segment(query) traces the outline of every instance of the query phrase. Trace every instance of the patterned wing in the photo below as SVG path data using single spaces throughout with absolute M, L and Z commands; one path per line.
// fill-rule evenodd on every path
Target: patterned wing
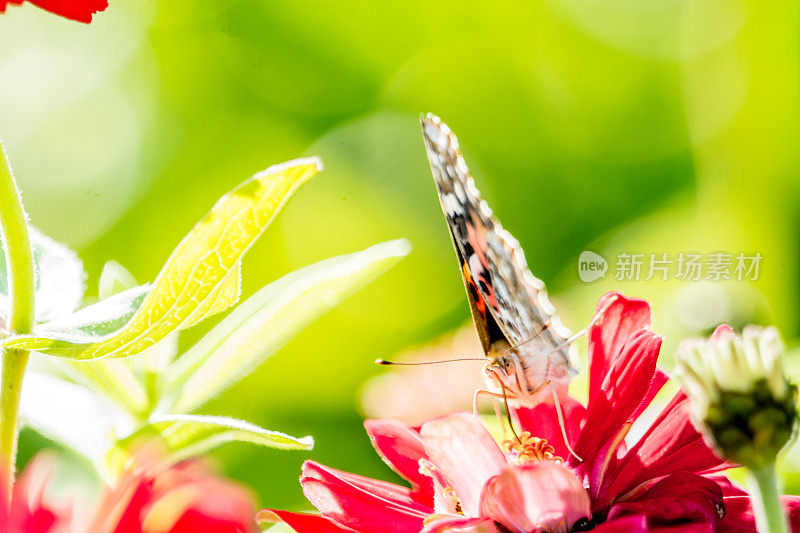
M 561 324 L 547 295 L 543 282 L 532 275 L 517 241 L 503 228 L 477 190 L 459 150 L 457 138 L 437 116 L 430 114 L 420 118 L 428 156 L 444 213 L 461 263 L 474 320 L 485 349 L 496 339 L 497 329 L 512 346 L 521 345 L 520 352 L 536 354 L 550 353 L 561 347 L 552 360 L 569 368 L 568 346 L 562 346 L 569 337 L 569 331 Z

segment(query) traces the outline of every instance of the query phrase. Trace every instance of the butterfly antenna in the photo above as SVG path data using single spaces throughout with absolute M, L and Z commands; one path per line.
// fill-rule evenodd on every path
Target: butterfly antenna
M 575 453 L 571 446 L 566 431 L 563 413 L 556 388 L 554 384 L 551 382 L 549 383 L 552 393 L 556 410 L 557 417 L 563 440 L 567 449 L 572 456 L 582 463 L 583 459 Z
M 457 358 L 433 361 L 417 362 L 397 362 L 380 359 L 376 359 L 374 364 L 388 366 L 415 366 L 435 364 L 465 361 L 486 361 L 485 357 L 478 358 L 476 357 L 466 357 L 462 358 Z

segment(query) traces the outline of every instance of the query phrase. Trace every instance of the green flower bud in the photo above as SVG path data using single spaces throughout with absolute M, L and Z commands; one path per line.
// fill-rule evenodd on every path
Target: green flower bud
M 678 373 L 687 394 L 692 399 L 695 423 L 708 442 L 724 459 L 754 469 L 759 469 L 773 464 L 779 451 L 788 443 L 795 429 L 798 416 L 796 404 L 798 393 L 797 386 L 789 382 L 784 373 L 782 359 L 785 350 L 776 329 L 748 326 L 744 330 L 741 338 L 735 336 L 731 328 L 721 327 L 709 341 L 692 340 L 682 343 L 678 352 Z

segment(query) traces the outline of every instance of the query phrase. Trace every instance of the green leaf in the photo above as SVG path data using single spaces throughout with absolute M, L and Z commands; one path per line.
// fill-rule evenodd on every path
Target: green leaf
M 151 407 L 149 394 L 145 387 L 143 378 L 147 372 L 162 372 L 172 360 L 177 351 L 177 343 L 164 340 L 147 349 L 134 359 L 115 359 L 109 358 L 89 360 L 76 360 L 60 357 L 58 367 L 74 381 L 101 394 L 123 408 L 134 417 L 140 417 Z M 60 321 L 47 324 L 51 331 L 56 331 L 59 336 L 66 337 L 94 336 L 100 338 L 119 329 L 131 319 L 146 297 L 150 287 L 146 285 L 124 291 L 83 309 Z M 177 334 L 172 334 L 173 341 L 177 341 Z
M 325 260 L 287 275 L 262 289 L 244 302 L 166 370 L 164 377 L 165 397 L 174 396 L 173 412 L 190 412 L 251 371 L 270 355 L 309 324 L 383 272 L 411 250 L 407 240 L 397 240 L 376 245 L 362 251 Z
M 137 284 L 135 279 L 131 273 L 116 261 L 110 260 L 105 263 L 101 273 L 98 285 L 98 294 L 100 299 L 106 299 L 118 293 L 135 287 Z
M 35 274 L 35 306 L 37 322 L 51 320 L 74 311 L 80 305 L 85 289 L 85 275 L 81 261 L 73 251 L 43 234 L 34 227 L 28 226 L 34 256 Z M 7 273 L 4 253 L 0 252 L 0 311 L 4 315 L 9 307 L 8 296 Z M 5 323 L 5 316 L 0 316 L 0 324 Z
M 281 433 L 268 430 L 247 422 L 227 417 L 191 415 L 160 415 L 152 417 L 149 424 L 122 440 L 108 453 L 106 461 L 110 472 L 117 472 L 140 442 L 159 437 L 167 449 L 169 462 L 176 462 L 194 456 L 200 455 L 227 442 L 239 441 L 286 450 L 310 450 L 313 446 L 313 439 L 309 436 L 297 438 Z
M 146 298 L 133 317 L 123 328 L 100 340 L 94 336 L 62 335 L 48 327 L 29 335 L 8 338 L 2 343 L 6 348 L 36 350 L 47 354 L 78 359 L 94 359 L 102 357 L 124 357 L 140 353 L 174 331 L 190 327 L 206 317 L 234 305 L 239 295 L 240 259 L 298 188 L 323 167 L 318 158 L 307 158 L 273 166 L 247 180 L 219 200 L 208 214 L 190 232 L 175 249 L 158 276 Z
M 138 377 L 133 371 L 128 360 L 120 359 L 103 359 L 91 361 L 79 361 L 61 358 L 59 366 L 69 378 L 85 387 L 101 394 L 118 405 L 133 417 L 139 417 L 150 408 L 147 392 Z M 150 349 L 159 349 L 158 345 Z

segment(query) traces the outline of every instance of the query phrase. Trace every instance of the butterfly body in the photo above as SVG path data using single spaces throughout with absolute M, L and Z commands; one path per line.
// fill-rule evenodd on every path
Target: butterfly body
M 567 385 L 576 372 L 569 358 L 569 332 L 561 324 L 548 298 L 543 283 L 532 275 L 517 241 L 503 228 L 479 193 L 460 153 L 456 137 L 437 116 L 430 114 L 421 118 L 424 140 L 442 208 L 460 265 L 473 318 L 487 361 L 484 371 L 488 393 L 524 405 L 532 406 L 539 402 L 539 390 L 551 383 L 559 387 Z

